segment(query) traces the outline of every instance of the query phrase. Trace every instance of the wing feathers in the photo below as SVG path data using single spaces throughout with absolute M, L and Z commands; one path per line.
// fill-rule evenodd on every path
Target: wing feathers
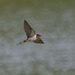
M 28 38 L 31 37 L 35 35 L 35 32 L 32 28 L 25 19 L 24 22 L 24 29 Z
M 42 38 L 39 38 L 33 42 L 35 43 L 39 43 L 44 44 L 44 42 L 40 39 Z

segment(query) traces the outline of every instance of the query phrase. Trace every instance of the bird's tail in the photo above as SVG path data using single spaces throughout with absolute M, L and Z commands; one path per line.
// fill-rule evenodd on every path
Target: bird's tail
M 25 40 L 23 41 L 22 41 L 18 43 L 17 42 L 17 46 L 26 42 L 26 40 Z

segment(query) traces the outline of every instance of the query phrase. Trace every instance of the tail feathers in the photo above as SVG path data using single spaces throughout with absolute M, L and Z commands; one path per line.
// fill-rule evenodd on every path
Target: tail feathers
M 26 40 L 25 40 L 23 41 L 22 41 L 18 43 L 17 42 L 17 46 L 26 42 Z

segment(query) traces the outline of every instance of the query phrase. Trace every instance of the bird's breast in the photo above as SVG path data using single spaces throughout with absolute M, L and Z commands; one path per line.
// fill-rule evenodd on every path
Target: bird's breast
M 34 41 L 38 38 L 35 37 L 37 36 L 35 35 L 27 39 L 30 41 Z

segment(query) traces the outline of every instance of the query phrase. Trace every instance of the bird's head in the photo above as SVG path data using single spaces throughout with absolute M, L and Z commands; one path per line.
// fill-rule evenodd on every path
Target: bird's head
M 43 35 L 40 34 L 36 34 L 36 37 L 39 38 Z

